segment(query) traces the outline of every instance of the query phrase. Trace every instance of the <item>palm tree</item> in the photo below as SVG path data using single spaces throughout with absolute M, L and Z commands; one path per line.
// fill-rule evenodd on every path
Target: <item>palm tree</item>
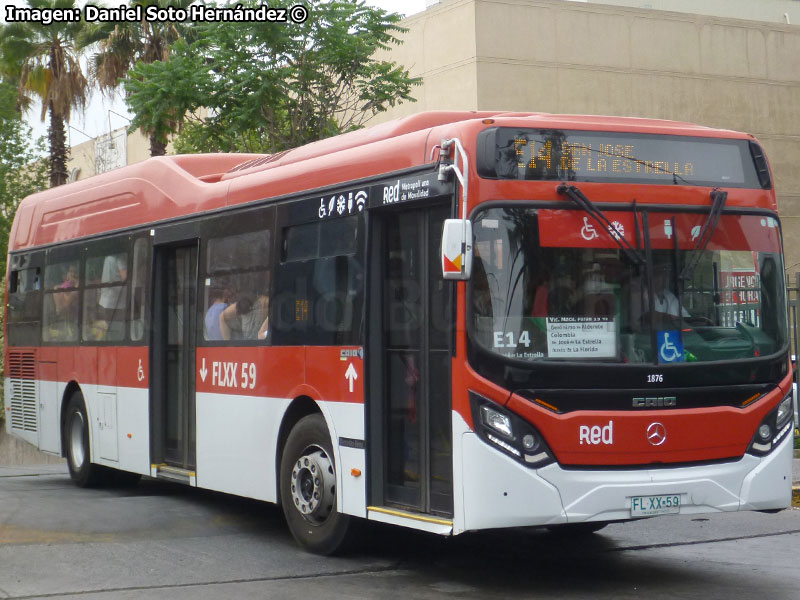
M 18 22 L 5 24 L 0 30 L 0 53 L 3 71 L 18 82 L 18 104 L 21 109 L 28 109 L 34 96 L 40 98 L 42 105 L 41 118 L 43 122 L 49 115 L 49 153 L 50 186 L 54 187 L 67 182 L 67 155 L 65 123 L 69 122 L 72 109 L 82 110 L 85 106 L 88 83 L 82 71 L 80 63 L 81 52 L 77 40 L 86 24 L 82 21 L 72 22 L 54 22 L 48 25 L 37 22 Z M 26 0 L 31 8 L 42 8 L 76 9 L 75 0 Z
M 144 18 L 137 22 L 100 23 L 89 26 L 82 39 L 81 43 L 85 45 L 96 43 L 99 51 L 93 56 L 90 68 L 92 76 L 104 93 L 112 93 L 137 62 L 150 63 L 170 60 L 170 46 L 186 32 L 187 27 L 180 23 L 148 21 Z M 156 5 L 163 7 L 187 8 L 194 0 L 136 0 L 130 3 L 133 6 L 143 6 L 142 14 L 145 14 L 144 6 Z M 158 139 L 154 133 L 150 132 L 150 148 L 151 156 L 165 155 L 167 145 Z

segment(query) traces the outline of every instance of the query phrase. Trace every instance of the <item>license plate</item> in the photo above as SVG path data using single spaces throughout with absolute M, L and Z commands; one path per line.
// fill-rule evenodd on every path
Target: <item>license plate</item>
M 631 498 L 631 517 L 643 517 L 667 514 L 676 514 L 680 512 L 680 495 L 658 495 L 654 496 L 639 496 Z

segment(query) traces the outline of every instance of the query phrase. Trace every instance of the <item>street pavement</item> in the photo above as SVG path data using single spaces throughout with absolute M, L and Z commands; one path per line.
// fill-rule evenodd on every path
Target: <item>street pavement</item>
M 80 489 L 73 485 L 63 464 L 0 467 L 0 599 L 118 600 L 210 600 L 218 598 L 355 599 L 398 598 L 426 600 L 504 598 L 566 599 L 737 600 L 765 597 L 775 600 L 800 599 L 800 571 L 796 567 L 800 549 L 800 508 L 774 514 L 734 513 L 667 517 L 612 524 L 596 535 L 575 538 L 536 530 L 517 529 L 482 532 L 446 538 L 371 523 L 362 546 L 345 556 L 324 558 L 308 554 L 295 546 L 277 506 L 145 478 L 133 488 Z M 794 460 L 794 481 L 800 481 L 800 459 Z

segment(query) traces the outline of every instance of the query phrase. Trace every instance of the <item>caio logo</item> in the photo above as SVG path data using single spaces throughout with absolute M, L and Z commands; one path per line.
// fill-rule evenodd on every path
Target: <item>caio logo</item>
M 597 425 L 592 426 L 582 425 L 579 428 L 579 444 L 597 445 L 602 444 L 609 445 L 613 444 L 613 421 L 609 421 L 607 425 L 603 426 Z

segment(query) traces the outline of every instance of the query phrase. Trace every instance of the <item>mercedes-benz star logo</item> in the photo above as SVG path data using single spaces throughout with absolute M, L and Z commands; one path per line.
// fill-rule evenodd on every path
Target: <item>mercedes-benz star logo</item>
M 647 429 L 647 439 L 651 445 L 658 446 L 663 444 L 666 440 L 666 429 L 664 425 L 658 422 L 652 422 Z

